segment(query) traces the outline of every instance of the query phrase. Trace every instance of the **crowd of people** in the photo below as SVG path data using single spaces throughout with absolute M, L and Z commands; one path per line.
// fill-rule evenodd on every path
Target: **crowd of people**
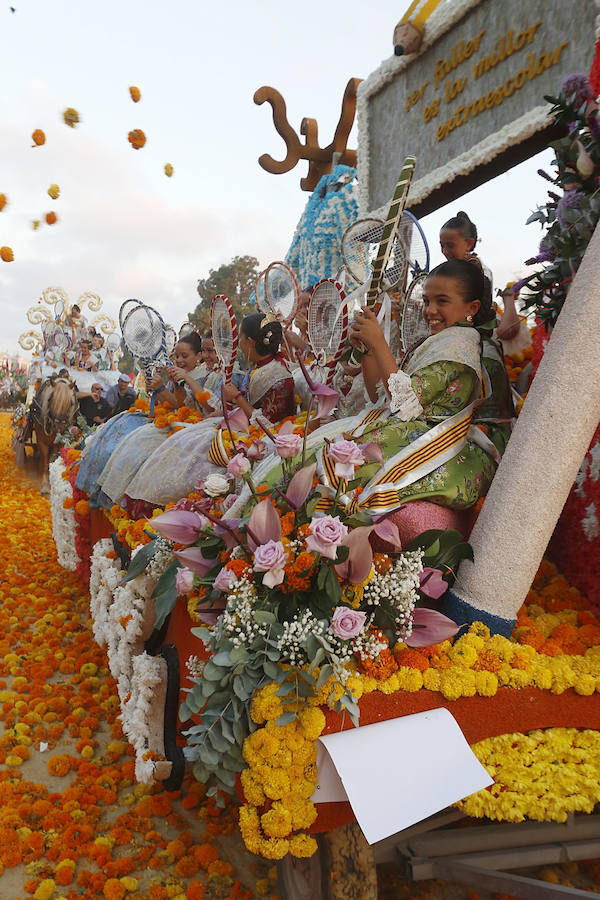
M 380 446 L 384 461 L 385 499 L 372 483 L 374 468 L 371 462 L 355 469 L 355 484 L 364 490 L 363 507 L 374 515 L 415 499 L 429 499 L 438 504 L 461 509 L 474 505 L 487 490 L 509 437 L 514 417 L 513 399 L 503 360 L 502 340 L 514 337 L 521 327 L 512 293 L 503 293 L 504 313 L 499 325 L 492 299 L 491 274 L 474 253 L 478 231 L 464 212 L 446 222 L 440 233 L 440 246 L 446 261 L 429 272 L 423 291 L 424 315 L 431 335 L 398 360 L 372 311 L 364 308 L 354 317 L 349 343 L 363 349 L 360 365 L 338 364 L 332 384 L 339 394 L 334 414 L 311 421 L 306 454 L 317 462 L 322 484 L 328 488 L 327 443 L 341 435 L 360 444 L 375 442 Z M 240 326 L 240 349 L 246 365 L 237 365 L 231 382 L 224 385 L 211 334 L 188 333 L 176 343 L 171 364 L 147 380 L 145 388 L 159 404 L 166 401 L 174 411 L 184 407 L 197 413 L 193 422 L 182 421 L 174 431 L 158 427 L 146 412 L 127 412 L 136 394 L 124 375 L 104 397 L 97 383 L 87 395 L 78 394 L 82 412 L 91 426 L 106 423 L 83 452 L 76 486 L 90 494 L 92 504 L 107 507 L 120 503 L 137 516 L 191 494 L 208 475 L 222 471 L 228 456 L 222 453 L 223 400 L 230 411 L 237 409 L 251 422 L 277 426 L 284 419 L 296 416 L 307 403 L 307 383 L 295 357 L 304 355 L 309 372 L 312 360 L 307 338 L 307 310 L 311 291 L 303 291 L 293 327 L 284 334 L 280 322 L 259 312 L 245 317 Z M 460 420 L 463 412 L 471 424 L 462 439 L 439 457 L 435 440 Z M 429 464 L 408 470 L 396 464 L 414 441 L 431 450 Z M 268 442 L 256 452 L 261 482 L 269 484 L 269 474 L 280 458 L 268 453 Z M 253 498 L 239 497 L 241 508 Z

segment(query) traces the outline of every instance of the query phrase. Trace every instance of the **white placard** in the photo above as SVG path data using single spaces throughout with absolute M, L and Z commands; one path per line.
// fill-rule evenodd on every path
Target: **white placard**
M 451 804 L 494 783 L 492 779 L 473 753 L 452 714 L 446 708 L 439 708 L 345 731 L 321 736 L 317 745 L 318 785 L 311 799 L 316 802 L 348 800 L 367 841 L 372 844 L 398 832 L 430 816 Z

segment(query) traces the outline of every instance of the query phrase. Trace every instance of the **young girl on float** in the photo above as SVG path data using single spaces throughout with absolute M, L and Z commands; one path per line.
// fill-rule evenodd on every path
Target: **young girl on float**
M 224 425 L 213 418 L 199 423 L 188 425 L 155 450 L 122 492 L 133 500 L 141 500 L 159 506 L 176 501 L 194 491 L 200 481 L 212 472 L 223 472 L 227 459 L 219 440 L 219 431 Z M 281 324 L 276 320 L 272 321 L 260 312 L 243 318 L 240 330 L 240 347 L 246 359 L 252 366 L 239 388 L 232 383 L 222 386 L 225 401 L 242 410 L 250 420 L 259 410 L 270 423 L 275 424 L 295 412 L 293 379 L 279 352 L 282 339 Z
M 470 261 L 476 261 L 481 265 L 483 273 L 489 279 L 491 292 L 493 281 L 491 271 L 480 261 L 474 249 L 478 240 L 477 228 L 475 224 L 464 211 L 459 211 L 456 216 L 448 220 L 441 228 L 439 237 L 441 250 L 446 259 L 466 259 Z M 515 296 L 510 288 L 506 288 L 501 292 L 504 308 L 504 314 L 500 323 L 497 327 L 495 337 L 500 340 L 505 341 L 513 340 L 517 336 L 520 326 L 520 321 L 515 304 Z
M 455 509 L 467 509 L 488 491 L 499 457 L 499 449 L 478 430 L 469 428 L 484 382 L 481 363 L 482 338 L 494 321 L 489 288 L 480 268 L 465 260 L 451 260 L 433 269 L 424 285 L 424 314 L 432 335 L 416 348 L 400 370 L 373 312 L 364 308 L 351 327 L 351 343 L 367 347 L 361 363 L 366 387 L 372 399 L 377 398 L 377 385 L 381 382 L 385 397 L 365 413 L 322 426 L 307 438 L 307 462 L 315 461 L 324 496 L 317 509 L 326 513 L 340 487 L 335 465 L 345 461 L 353 463 L 352 490 L 337 500 L 351 512 L 362 510 L 372 516 L 390 514 L 411 501 L 424 500 Z M 276 484 L 281 473 L 280 459 L 273 455 L 257 465 L 253 477 L 256 483 Z M 246 488 L 229 514 L 239 515 L 255 503 Z M 364 457 L 361 448 L 374 442 L 380 447 L 384 462 L 374 461 L 370 450 Z
M 102 453 L 105 463 L 97 478 L 96 488 L 101 488 L 98 498 L 100 505 L 107 506 L 120 502 L 126 488 L 139 469 L 157 447 L 165 441 L 170 431 L 165 428 L 158 428 L 146 419 L 144 427 L 123 437 L 121 426 L 114 425 L 115 430 L 106 438 L 106 446 Z M 191 408 L 211 415 L 215 408 L 197 401 L 195 394 L 204 391 L 203 382 L 208 373 L 201 367 L 201 339 L 197 333 L 193 332 L 176 343 L 174 354 L 174 365 L 167 367 L 165 371 L 174 379 L 165 386 L 159 373 L 147 381 L 147 388 L 155 392 L 157 402 L 168 401 L 175 409 L 184 404 Z M 127 432 L 133 431 L 133 425 L 123 424 L 122 428 Z M 112 451 L 107 459 L 106 453 L 112 445 Z M 110 422 L 117 421 L 119 416 Z

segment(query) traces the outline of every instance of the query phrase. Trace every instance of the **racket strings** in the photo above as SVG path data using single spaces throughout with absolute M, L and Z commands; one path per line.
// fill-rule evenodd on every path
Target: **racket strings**
M 127 315 L 122 328 L 123 338 L 133 356 L 140 358 L 155 358 L 160 352 L 165 350 L 165 331 L 163 322 L 157 313 L 149 307 L 140 305 L 136 307 Z

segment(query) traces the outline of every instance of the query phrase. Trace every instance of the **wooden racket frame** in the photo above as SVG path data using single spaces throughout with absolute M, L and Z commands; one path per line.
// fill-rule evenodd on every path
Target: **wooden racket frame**
M 230 383 L 235 363 L 239 341 L 237 323 L 234 309 L 228 296 L 216 294 L 211 302 L 210 317 L 211 329 L 216 350 L 223 369 L 223 378 L 224 384 Z M 215 307 L 217 301 L 224 301 L 229 315 L 232 328 L 232 348 L 230 360 L 227 364 L 221 358 L 217 350 L 215 339 L 216 330 L 213 322 L 213 318 Z
M 340 295 L 340 302 L 337 319 L 342 314 L 342 332 L 338 347 L 331 358 L 327 363 L 328 373 L 326 379 L 326 384 L 330 384 L 333 378 L 336 366 L 344 350 L 345 345 L 348 333 L 349 322 L 348 307 L 346 300 L 346 294 L 342 286 L 337 280 L 330 278 L 323 278 L 316 283 L 313 287 L 308 307 L 308 322 L 310 322 L 310 307 L 316 290 L 321 284 L 328 283 L 332 283 Z M 309 333 L 308 335 L 311 348 L 316 356 L 316 352 L 311 342 Z

